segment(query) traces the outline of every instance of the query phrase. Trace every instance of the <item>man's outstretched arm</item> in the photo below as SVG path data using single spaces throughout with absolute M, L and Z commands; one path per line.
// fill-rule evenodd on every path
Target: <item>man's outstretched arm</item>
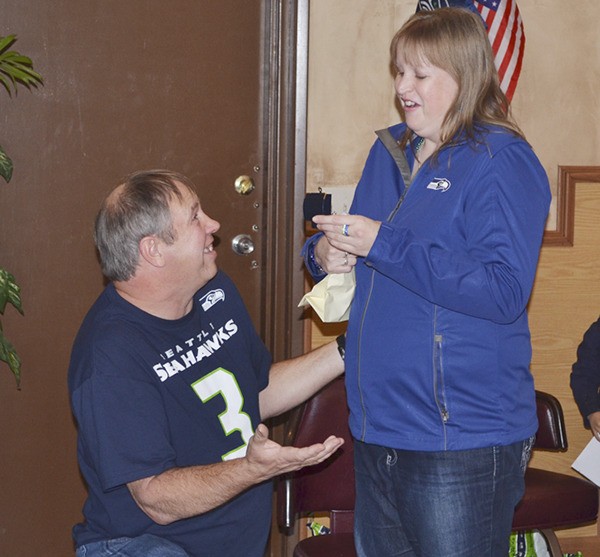
M 248 445 L 246 456 L 236 459 L 208 465 L 170 469 L 158 475 L 138 480 L 128 484 L 128 488 L 139 507 L 156 523 L 163 525 L 182 519 L 202 514 L 228 501 L 248 488 L 281 474 L 319 463 L 331 456 L 343 443 L 343 439 L 332 436 L 328 437 L 324 442 L 301 448 L 280 445 L 268 438 L 268 429 L 264 424 L 260 424 Z

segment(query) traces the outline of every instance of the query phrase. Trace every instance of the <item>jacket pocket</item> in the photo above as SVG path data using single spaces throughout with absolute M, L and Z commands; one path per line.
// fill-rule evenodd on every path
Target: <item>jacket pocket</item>
M 439 334 L 434 334 L 433 364 L 433 369 L 434 375 L 433 379 L 434 395 L 435 401 L 439 411 L 442 420 L 445 424 L 450 417 L 447 405 L 446 398 L 444 379 L 443 354 L 443 336 Z

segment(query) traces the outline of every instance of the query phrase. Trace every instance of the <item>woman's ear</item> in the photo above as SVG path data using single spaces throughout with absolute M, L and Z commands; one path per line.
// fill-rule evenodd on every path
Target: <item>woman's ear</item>
M 155 236 L 145 236 L 140 242 L 139 247 L 140 255 L 146 262 L 155 267 L 162 267 L 164 264 L 164 260 L 162 252 L 162 241 Z

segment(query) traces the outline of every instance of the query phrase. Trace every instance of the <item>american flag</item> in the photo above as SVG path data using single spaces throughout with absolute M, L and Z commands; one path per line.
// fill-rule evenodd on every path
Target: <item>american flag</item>
M 512 99 L 521 70 L 525 44 L 525 38 L 522 20 L 515 0 L 419 0 L 417 10 L 431 10 L 442 7 L 463 7 L 479 13 L 485 23 L 495 59 L 495 64 L 498 71 L 501 87 L 509 101 Z

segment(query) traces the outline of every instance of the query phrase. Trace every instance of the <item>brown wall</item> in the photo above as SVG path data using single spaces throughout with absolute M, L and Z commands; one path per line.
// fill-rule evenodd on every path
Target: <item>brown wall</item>
M 66 383 L 66 372 L 72 339 L 83 314 L 102 286 L 90 234 L 91 224 L 116 155 L 116 142 L 106 137 L 108 116 L 91 109 L 93 101 L 106 95 L 106 87 L 92 76 L 101 65 L 93 56 L 86 58 L 77 46 L 85 32 L 101 40 L 91 27 L 91 18 L 70 11 L 64 3 L 15 2 L 3 8 L 1 34 L 16 33 L 19 38 L 14 48 L 32 57 L 36 68 L 45 76 L 45 86 L 31 93 L 23 89 L 13 100 L 1 93 L 2 119 L 0 141 L 13 160 L 15 169 L 10 185 L 0 184 L 0 265 L 9 269 L 21 284 L 25 318 L 8 308 L 2 321 L 6 335 L 12 340 L 23 360 L 22 390 L 18 392 L 5 365 L 0 366 L 0 556 L 71 555 L 70 526 L 79 518 L 84 493 L 77 466 L 75 451 L 75 430 L 70 413 Z M 90 89 L 84 89 L 83 81 L 91 78 Z M 83 137 L 90 128 L 94 137 Z M 81 68 L 84 76 L 76 75 Z

